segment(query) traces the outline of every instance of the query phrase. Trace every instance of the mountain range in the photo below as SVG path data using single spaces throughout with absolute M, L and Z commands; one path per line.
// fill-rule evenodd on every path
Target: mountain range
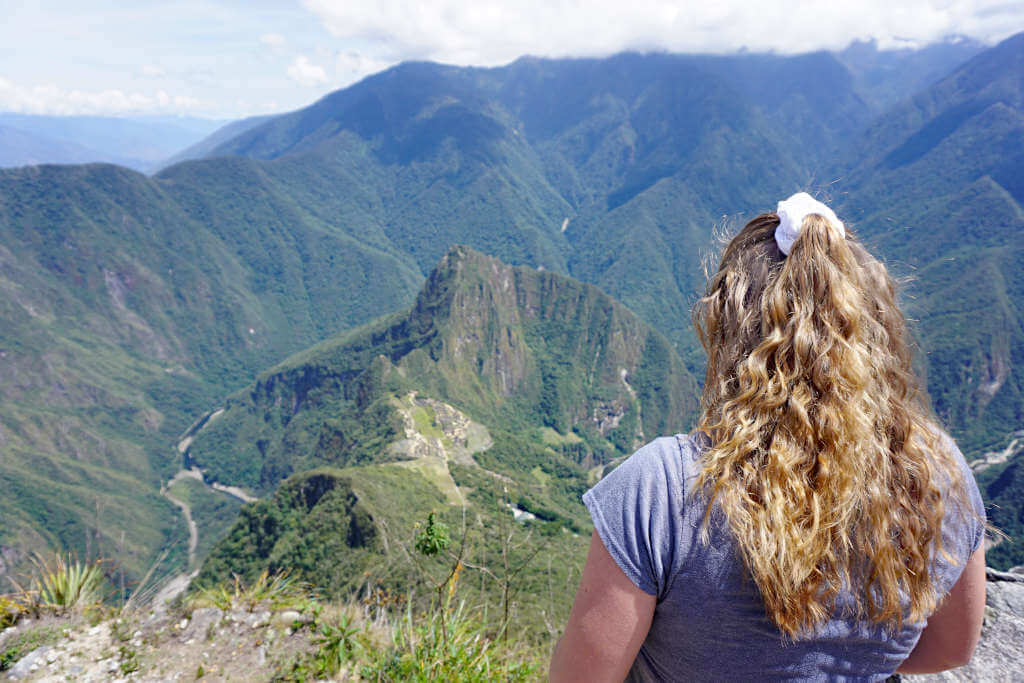
M 0 168 L 44 164 L 76 164 L 92 162 L 114 163 L 148 173 L 167 165 L 185 148 L 215 134 L 218 129 L 230 129 L 224 121 L 181 116 L 54 116 L 8 112 L 0 112 Z
M 971 456 L 1006 448 L 1024 420 L 1019 365 L 1024 347 L 1019 236 L 1022 226 L 1024 33 L 988 49 L 968 45 L 904 58 L 904 71 L 878 68 L 870 53 L 712 56 L 623 54 L 605 59 L 523 59 L 492 70 L 407 62 L 289 114 L 246 122 L 201 144 L 202 158 L 180 162 L 151 177 L 111 165 L 37 166 L 0 171 L 0 482 L 0 575 L 24 565 L 29 548 L 64 547 L 112 556 L 138 578 L 169 548 L 160 570 L 169 573 L 190 562 L 189 543 L 176 506 L 188 486 L 203 540 L 196 563 L 209 551 L 206 578 L 274 566 L 316 544 L 301 533 L 325 493 L 362 548 L 349 565 L 308 577 L 339 590 L 395 546 L 422 512 L 479 494 L 475 511 L 494 524 L 500 499 L 543 519 L 556 539 L 587 530 L 580 488 L 645 438 L 690 428 L 703 360 L 688 320 L 717 238 L 799 188 L 827 197 L 851 226 L 908 283 L 905 301 L 923 352 L 919 358 L 937 414 Z M 1014 454 L 985 471 L 1006 498 Z M 396 443 L 439 440 L 446 455 L 421 458 Z M 236 513 L 213 483 L 262 499 Z M 407 486 L 408 509 L 391 518 L 398 492 Z M 195 467 L 206 482 L 168 480 Z M 898 102 L 893 94 L 920 85 L 924 89 Z M 1024 561 L 1008 544 L 1004 565 Z M 1021 507 L 1003 508 L 1008 529 Z M 260 537 L 271 518 L 285 525 Z

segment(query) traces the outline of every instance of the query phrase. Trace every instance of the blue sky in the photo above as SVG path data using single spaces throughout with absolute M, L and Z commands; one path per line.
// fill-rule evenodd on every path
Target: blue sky
M 284 111 L 306 105 L 322 95 L 405 59 L 427 59 L 458 64 L 497 65 L 525 54 L 552 56 L 600 56 L 627 49 L 691 52 L 729 52 L 743 49 L 791 53 L 822 49 L 842 49 L 853 40 L 875 38 L 882 47 L 915 46 L 961 34 L 990 44 L 1024 29 L 1024 0 L 833 0 L 829 2 L 726 0 L 691 2 L 656 0 L 517 0 L 435 0 L 427 3 L 390 0 L 179 0 L 175 2 L 147 2 L 140 0 L 2 0 L 5 18 L 0 25 L 0 111 L 55 114 L 181 114 L 220 118 Z

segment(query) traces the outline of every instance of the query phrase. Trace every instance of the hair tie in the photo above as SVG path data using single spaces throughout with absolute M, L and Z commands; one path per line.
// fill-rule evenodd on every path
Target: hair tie
M 816 200 L 805 192 L 798 192 L 786 200 L 778 202 L 777 213 L 780 223 L 775 232 L 775 239 L 781 252 L 788 256 L 793 244 L 799 235 L 806 216 L 812 214 L 820 215 L 836 228 L 841 236 L 845 237 L 845 228 L 843 223 L 828 206 Z

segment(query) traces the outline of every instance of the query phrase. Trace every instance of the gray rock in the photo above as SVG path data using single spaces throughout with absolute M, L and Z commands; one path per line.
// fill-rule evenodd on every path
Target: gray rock
M 307 621 L 311 621 L 312 617 L 311 616 L 302 614 L 295 610 L 285 610 L 275 614 L 273 617 L 273 622 L 277 625 L 286 627 L 290 626 L 296 621 L 304 622 Z
M 1024 583 L 998 582 L 988 581 L 987 588 L 986 604 L 994 610 L 1008 613 L 1024 619 Z
M 998 571 L 990 567 L 986 567 L 986 579 L 991 582 L 1013 582 L 1024 583 L 1024 574 L 1018 572 L 1016 567 L 1007 572 Z
M 13 667 L 8 670 L 7 675 L 8 679 L 18 680 L 26 677 L 36 670 L 43 662 L 46 655 L 51 649 L 49 646 L 43 646 L 33 650 L 20 659 Z
M 220 609 L 212 608 L 200 608 L 195 610 L 190 621 L 182 633 L 180 638 L 184 641 L 193 640 L 205 640 L 210 627 L 218 623 L 224 615 Z
M 252 613 L 248 615 L 246 621 L 249 626 L 254 629 L 269 625 L 271 617 L 271 612 L 267 611 L 260 611 L 262 612 Z

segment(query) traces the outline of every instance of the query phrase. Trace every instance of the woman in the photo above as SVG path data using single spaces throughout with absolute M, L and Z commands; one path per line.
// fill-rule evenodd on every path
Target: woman
M 757 216 L 726 247 L 720 266 L 694 310 L 694 322 L 708 356 L 699 427 L 693 434 L 655 440 L 632 456 L 584 496 L 596 528 L 569 622 L 551 662 L 551 680 L 619 680 L 884 679 L 893 672 L 924 673 L 960 666 L 969 660 L 979 635 L 984 606 L 983 509 L 977 487 L 957 447 L 935 425 L 913 372 L 905 321 L 896 304 L 894 281 L 827 207 L 802 192 L 779 204 L 777 213 Z

